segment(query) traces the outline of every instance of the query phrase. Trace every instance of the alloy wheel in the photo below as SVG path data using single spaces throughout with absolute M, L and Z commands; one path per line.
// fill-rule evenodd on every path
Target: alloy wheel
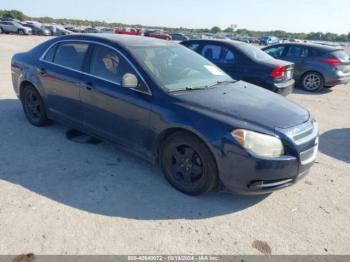
M 318 74 L 314 73 L 310 73 L 306 75 L 303 80 L 303 84 L 304 88 L 310 91 L 314 91 L 320 88 L 320 87 L 322 83 L 321 77 Z

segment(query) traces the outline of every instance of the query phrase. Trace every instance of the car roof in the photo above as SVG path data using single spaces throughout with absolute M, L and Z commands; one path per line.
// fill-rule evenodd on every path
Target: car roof
M 129 47 L 136 47 L 159 46 L 176 46 L 176 43 L 165 40 L 155 38 L 140 36 L 136 36 L 120 34 L 114 34 L 101 33 L 97 34 L 76 34 L 63 37 L 66 40 L 72 39 L 73 40 L 92 40 L 96 41 L 101 40 L 106 40 L 110 42 L 115 43 L 127 49 Z
M 196 42 L 215 43 L 221 43 L 231 45 L 236 47 L 240 47 L 249 45 L 250 44 L 246 43 L 240 41 L 224 39 L 199 39 L 197 40 L 187 40 L 180 43 L 184 43 Z
M 333 51 L 343 49 L 340 47 L 332 46 L 319 44 L 315 43 L 284 43 L 280 44 L 272 45 L 266 48 L 268 48 L 274 46 L 282 45 L 289 46 L 302 46 L 315 48 L 320 50 L 329 51 Z

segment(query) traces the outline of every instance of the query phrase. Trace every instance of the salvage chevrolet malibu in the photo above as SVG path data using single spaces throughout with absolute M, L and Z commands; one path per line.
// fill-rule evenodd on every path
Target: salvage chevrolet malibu
M 318 125 L 309 112 L 283 97 L 248 83 L 234 80 L 209 61 L 187 48 L 177 44 L 157 39 L 118 35 L 72 35 L 55 38 L 39 45 L 28 52 L 14 55 L 11 65 L 14 89 L 22 103 L 25 114 L 30 123 L 36 126 L 42 126 L 53 120 L 79 130 L 91 136 L 114 142 L 124 148 L 160 165 L 166 178 L 172 186 L 184 193 L 198 195 L 209 191 L 219 184 L 231 191 L 244 194 L 266 193 L 292 185 L 309 172 L 318 151 Z

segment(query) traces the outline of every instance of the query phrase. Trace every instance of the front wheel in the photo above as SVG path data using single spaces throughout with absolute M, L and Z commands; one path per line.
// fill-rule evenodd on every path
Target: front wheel
M 26 117 L 31 124 L 35 126 L 42 126 L 47 125 L 49 121 L 46 114 L 46 111 L 44 103 L 39 93 L 34 87 L 30 86 L 26 86 L 23 91 L 22 101 L 23 107 L 25 114 Z
M 311 92 L 318 92 L 324 88 L 324 81 L 322 75 L 316 72 L 307 72 L 303 77 L 301 83 L 302 81 L 302 85 L 305 90 Z
M 171 185 L 178 190 L 186 194 L 193 195 L 198 195 L 209 192 L 216 186 L 217 182 L 218 173 L 215 161 L 210 151 L 204 143 L 196 137 L 186 132 L 178 132 L 171 135 L 165 140 L 161 149 L 160 161 L 163 172 L 166 178 Z
M 24 35 L 24 30 L 20 29 L 19 31 L 18 29 L 18 34 L 20 35 Z

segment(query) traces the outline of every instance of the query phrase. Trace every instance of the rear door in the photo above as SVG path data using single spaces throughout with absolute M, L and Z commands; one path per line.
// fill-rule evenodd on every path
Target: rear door
M 48 109 L 50 111 L 58 118 L 64 121 L 68 121 L 73 124 L 78 122 L 82 124 L 82 115 L 80 97 L 80 90 L 85 75 L 82 71 L 83 64 L 89 47 L 89 43 L 83 43 L 76 41 L 68 41 L 59 43 L 50 48 L 48 51 L 40 61 L 39 66 L 39 78 L 45 90 L 46 94 Z
M 309 66 L 309 61 L 308 60 L 311 55 L 311 51 L 307 46 L 299 45 L 288 45 L 281 58 L 283 60 L 285 60 L 294 63 L 295 67 L 294 68 L 294 74 L 296 79 L 299 79 L 304 72 L 308 70 Z

